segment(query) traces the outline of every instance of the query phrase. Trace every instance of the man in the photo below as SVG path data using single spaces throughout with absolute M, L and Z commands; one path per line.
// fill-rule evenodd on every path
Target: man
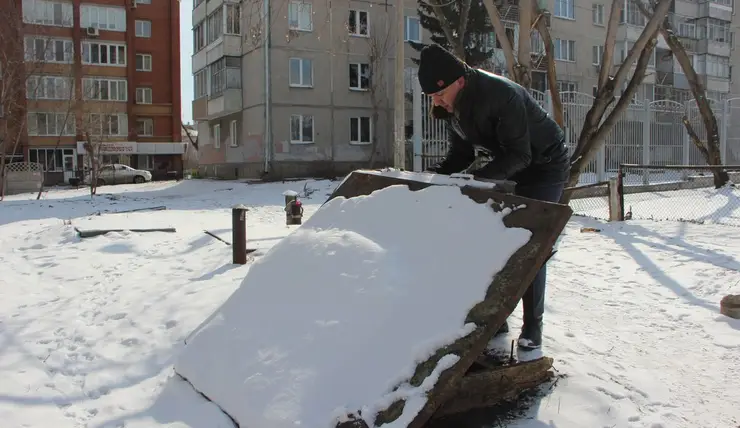
M 493 159 L 480 168 L 469 172 L 475 177 L 498 180 L 510 180 L 517 183 L 515 193 L 523 197 L 552 202 L 559 201 L 569 174 L 569 158 L 563 132 L 557 124 L 523 87 L 506 78 L 481 70 L 472 68 L 438 45 L 429 45 L 421 51 L 418 77 L 422 91 L 432 98 L 433 107 L 432 115 L 448 122 L 450 148 L 445 159 L 427 170 L 439 174 L 458 173 L 468 169 L 476 157 L 476 150 L 485 152 Z M 546 275 L 544 265 L 523 297 L 523 324 L 518 343 L 525 351 L 541 347 Z M 508 324 L 504 323 L 497 334 L 508 332 Z

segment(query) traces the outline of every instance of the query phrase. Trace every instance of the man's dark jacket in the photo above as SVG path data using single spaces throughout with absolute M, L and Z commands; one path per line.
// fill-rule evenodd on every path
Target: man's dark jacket
M 455 103 L 455 113 L 447 119 L 450 147 L 445 159 L 428 170 L 442 174 L 458 173 L 468 168 L 475 159 L 475 148 L 481 148 L 488 152 L 494 159 L 476 171 L 470 171 L 476 176 L 492 179 L 505 179 L 515 181 L 520 185 L 539 184 L 553 184 L 567 181 L 569 170 L 569 158 L 562 130 L 525 88 L 503 77 L 479 69 L 468 69 L 465 78 L 466 82 Z

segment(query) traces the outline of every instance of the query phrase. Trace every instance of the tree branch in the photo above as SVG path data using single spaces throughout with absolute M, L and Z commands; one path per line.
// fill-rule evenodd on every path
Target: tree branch
M 542 39 L 545 48 L 545 52 L 547 63 L 547 77 L 553 110 L 554 121 L 564 130 L 564 115 L 562 102 L 558 88 L 557 81 L 557 76 L 556 65 L 554 59 L 554 52 L 552 39 L 546 21 L 542 18 L 544 13 L 539 8 L 536 2 L 531 2 L 533 12 L 537 17 L 534 24 Z
M 515 68 L 517 64 L 511 43 L 506 35 L 506 31 L 497 8 L 494 4 L 492 0 L 483 0 L 483 3 L 487 10 L 497 39 L 499 42 L 504 53 L 508 73 L 512 76 L 516 76 L 515 72 Z
M 468 20 L 471 7 L 471 0 L 463 0 L 462 2 L 460 14 L 459 27 L 457 32 L 458 40 L 458 47 L 459 45 L 464 55 L 465 50 L 465 38 L 467 31 Z M 463 55 L 461 59 L 465 60 L 465 56 Z
M 599 73 L 597 91 L 600 91 L 605 85 L 609 77 L 609 72 L 611 69 L 613 61 L 613 56 L 617 30 L 619 25 L 619 18 L 623 3 L 622 1 L 612 1 L 604 47 Z
M 452 27 L 445 14 L 438 0 L 428 0 L 438 20 L 446 38 L 452 46 L 456 56 L 463 60 L 465 59 L 465 55 L 464 44 L 458 43 L 458 39 L 453 34 Z M 466 0 L 469 8 L 470 2 L 471 1 Z M 462 36 L 458 34 L 460 37 L 464 37 L 464 33 Z

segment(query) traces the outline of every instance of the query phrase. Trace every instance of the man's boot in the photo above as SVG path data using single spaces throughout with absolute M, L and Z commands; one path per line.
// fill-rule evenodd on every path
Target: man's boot
M 546 267 L 543 266 L 528 289 L 526 291 L 522 299 L 523 313 L 523 324 L 521 333 L 519 337 L 518 346 L 525 350 L 532 350 L 540 348 L 542 344 L 542 335 L 545 293 Z

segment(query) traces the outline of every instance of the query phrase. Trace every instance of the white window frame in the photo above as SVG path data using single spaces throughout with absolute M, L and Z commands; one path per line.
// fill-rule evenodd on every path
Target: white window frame
M 138 65 L 136 65 L 136 71 L 145 72 L 151 72 L 153 67 L 153 58 L 151 54 L 140 53 L 136 53 L 136 59 L 137 63 L 140 57 L 142 61 L 142 68 L 140 69 L 139 70 Z M 148 66 L 149 64 L 148 70 L 146 66 L 147 64 L 147 59 L 148 61 Z
M 125 43 L 112 42 L 106 41 L 82 41 L 82 64 L 91 65 L 115 67 L 125 67 L 127 62 L 127 47 Z M 100 60 L 103 49 L 107 50 L 106 55 L 109 61 L 105 63 L 99 62 L 92 62 L 93 52 L 93 47 L 97 45 L 98 53 L 98 59 Z M 116 63 L 110 63 L 110 55 L 111 49 L 115 49 L 116 55 Z M 121 54 L 121 47 L 123 52 Z M 88 58 L 84 59 L 86 55 Z
M 233 147 L 238 147 L 238 139 L 237 141 L 238 133 L 238 127 L 237 120 L 232 120 L 230 123 L 230 127 L 229 131 L 230 135 L 230 146 Z
M 193 28 L 193 52 L 195 53 L 201 50 L 206 47 L 206 21 L 204 20 L 197 24 Z
M 290 30 L 309 32 L 313 31 L 313 10 L 311 2 L 299 0 L 292 0 L 288 6 L 288 24 Z M 308 16 L 308 22 L 305 22 L 305 17 Z
M 349 140 L 350 145 L 368 145 L 372 144 L 373 138 L 373 130 L 372 121 L 371 117 L 367 116 L 359 116 L 357 117 L 351 117 L 350 120 L 349 133 L 350 131 Z M 362 141 L 362 127 L 363 119 L 366 119 L 368 128 L 368 133 L 369 137 L 368 141 Z M 357 126 L 357 139 L 353 139 L 352 135 L 354 126 Z
M 562 19 L 575 20 L 575 0 L 555 0 L 553 16 L 557 17 Z
M 41 164 L 42 168 L 45 172 L 55 172 L 74 171 L 76 163 L 76 149 L 70 148 L 33 147 L 29 148 L 29 162 L 32 158 L 36 158 L 35 162 Z M 50 166 L 48 162 L 48 155 L 50 151 L 54 164 Z M 68 167 L 67 161 L 71 161 Z M 8 161 L 13 162 L 9 158 Z
M 313 115 L 299 114 L 295 114 L 290 116 L 290 124 L 289 128 L 290 136 L 290 140 L 291 144 L 313 144 L 315 141 L 315 118 Z M 304 121 L 308 120 L 309 117 L 311 121 L 311 133 L 310 140 L 305 139 L 307 136 L 303 134 L 304 126 Z M 299 139 L 297 140 L 293 138 L 293 126 L 295 117 L 298 119 L 298 129 Z
M 136 104 L 153 104 L 153 91 L 151 87 L 136 87 Z
M 128 102 L 128 82 L 125 78 L 103 77 L 84 77 L 82 80 L 82 96 L 84 100 L 110 101 L 113 102 Z M 103 92 L 107 94 L 107 98 L 102 97 Z M 116 94 L 116 97 L 111 97 L 111 94 Z M 105 91 L 101 88 L 105 85 Z
M 370 33 L 370 18 L 368 10 L 356 9 L 349 9 L 349 15 L 347 24 L 347 28 L 349 35 L 357 37 L 369 37 Z M 363 29 L 360 24 L 360 17 L 364 14 L 366 22 L 366 27 Z M 350 28 L 350 21 L 352 18 L 354 15 L 355 24 L 355 29 Z
M 215 149 L 219 149 L 221 145 L 221 133 L 220 124 L 214 124 L 212 127 L 212 131 L 213 145 Z
M 193 79 L 194 83 L 194 99 L 197 99 L 208 96 L 209 92 L 209 83 L 208 79 L 209 75 L 209 71 L 208 66 L 194 73 Z
M 289 76 L 289 86 L 292 87 L 313 88 L 314 84 L 314 78 L 313 80 L 314 73 L 313 60 L 305 58 L 291 57 L 289 60 L 289 68 L 288 72 Z M 294 82 L 293 77 L 291 71 L 293 62 L 299 62 L 299 82 Z M 306 62 L 310 63 L 311 73 L 310 78 L 310 82 L 306 82 L 306 77 L 304 73 L 304 63 Z
M 74 61 L 74 43 L 72 39 L 62 38 L 54 38 L 27 36 L 24 38 L 25 58 L 27 62 L 34 62 L 70 64 Z M 43 44 L 43 48 L 40 53 L 36 49 L 39 43 Z M 43 59 L 39 58 L 39 54 L 43 54 Z M 61 45 L 62 53 L 58 52 Z M 62 60 L 58 59 L 61 54 Z
M 45 112 L 33 111 L 27 113 L 27 130 L 29 136 L 72 136 L 76 135 L 74 113 L 70 111 L 65 113 L 53 112 Z M 48 123 L 50 117 L 53 117 L 56 130 L 51 134 L 47 126 L 43 133 L 39 133 L 38 120 L 39 115 L 46 115 L 46 123 Z M 63 125 L 63 129 L 58 128 Z
M 225 20 L 224 34 L 233 35 L 241 35 L 241 21 L 240 23 L 241 15 L 241 5 L 237 3 L 225 3 L 224 6 L 224 22 Z
M 411 41 L 412 42 L 421 43 L 422 35 L 422 28 L 420 22 L 420 18 L 417 16 L 405 16 L 404 36 L 404 40 L 407 42 Z M 415 21 L 418 31 L 418 39 L 411 39 L 410 36 L 411 21 Z
M 152 38 L 152 22 L 148 20 L 135 20 L 135 36 L 139 38 Z
M 349 89 L 353 91 L 369 91 L 371 84 L 369 76 L 370 72 L 370 64 L 366 63 L 350 63 L 348 73 L 348 81 Z M 364 65 L 367 69 L 368 76 L 367 83 L 367 87 L 363 87 L 362 82 L 362 70 Z M 357 86 L 352 86 L 351 77 L 351 70 L 354 66 L 357 70 Z
M 554 40 L 553 55 L 555 60 L 559 61 L 572 62 L 576 62 L 575 51 L 575 41 L 573 40 L 561 39 L 557 38 Z
M 73 4 L 69 2 L 42 0 L 23 0 L 22 4 L 23 22 L 31 24 L 48 26 L 63 27 L 69 28 L 73 27 Z
M 36 75 L 27 77 L 26 84 L 26 99 L 33 100 L 69 100 L 73 99 L 74 91 L 74 80 L 70 77 L 47 75 Z M 57 94 L 58 90 L 65 92 L 61 95 Z M 58 88 L 61 84 L 62 88 Z
M 592 48 L 592 64 L 596 66 L 600 66 L 601 64 L 601 60 L 603 57 L 604 50 L 604 46 L 602 45 L 593 45 Z
M 126 9 L 122 7 L 93 4 L 82 4 L 80 7 L 80 19 L 82 28 L 92 27 L 107 31 L 126 32 Z
M 592 6 L 592 24 L 600 26 L 604 26 L 604 4 L 594 3 Z
M 225 9 L 222 7 L 218 7 L 205 17 L 206 39 L 206 45 L 209 45 L 222 38 L 225 30 Z
M 137 118 L 137 136 L 150 137 L 154 136 L 154 122 L 153 118 Z
M 97 136 L 115 136 L 128 137 L 128 115 L 124 113 L 87 113 L 84 118 L 87 127 L 92 128 L 94 123 L 100 123 L 100 129 L 91 129 L 91 134 Z M 112 125 L 114 119 L 116 123 L 117 133 L 111 133 Z M 103 129 L 107 127 L 107 131 Z M 93 120 L 95 117 L 97 120 Z

